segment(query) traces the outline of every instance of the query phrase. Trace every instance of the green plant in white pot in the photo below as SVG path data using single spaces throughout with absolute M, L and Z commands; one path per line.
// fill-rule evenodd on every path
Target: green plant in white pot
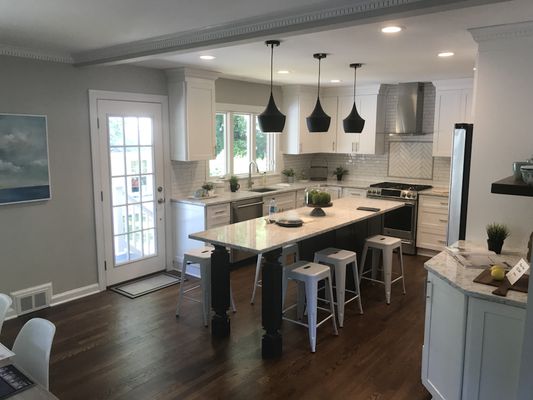
M 292 183 L 294 182 L 295 172 L 293 168 L 283 169 L 282 174 L 285 175 L 287 177 L 287 181 L 288 183 Z
M 503 246 L 504 240 L 509 237 L 510 233 L 506 225 L 496 223 L 492 223 L 488 225 L 487 224 L 486 229 L 488 240 L 487 238 L 488 249 L 495 252 L 495 253 L 500 254 Z

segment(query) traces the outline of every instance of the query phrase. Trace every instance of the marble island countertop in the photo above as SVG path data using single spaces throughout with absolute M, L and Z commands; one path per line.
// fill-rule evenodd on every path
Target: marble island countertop
M 190 238 L 213 244 L 224 246 L 255 253 L 262 253 L 343 227 L 384 213 L 404 206 L 403 202 L 362 198 L 341 198 L 333 201 L 333 207 L 323 208 L 327 215 L 323 217 L 310 217 L 311 207 L 303 207 L 278 214 L 278 218 L 290 216 L 290 218 L 301 218 L 304 222 L 301 227 L 289 228 L 267 223 L 266 219 L 262 217 L 233 224 L 214 228 L 201 232 L 190 234 Z M 380 208 L 379 212 L 356 210 L 361 206 Z
M 452 286 L 460 290 L 469 296 L 491 301 L 510 305 L 522 308 L 526 308 L 528 294 L 515 291 L 509 290 L 506 297 L 503 297 L 492 294 L 496 287 L 473 282 L 474 279 L 481 273 L 482 269 L 476 268 L 466 268 L 456 260 L 457 259 L 446 251 L 443 251 L 432 258 L 425 263 L 425 269 L 441 278 L 447 282 Z M 515 265 L 521 257 L 515 254 L 506 255 L 501 256 L 511 265 Z

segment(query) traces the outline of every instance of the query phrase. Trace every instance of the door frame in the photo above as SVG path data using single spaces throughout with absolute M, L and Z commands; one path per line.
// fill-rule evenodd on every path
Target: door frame
M 169 115 L 168 97 L 164 95 L 153 95 L 137 93 L 94 90 L 89 90 L 89 109 L 93 188 L 94 213 L 97 256 L 97 269 L 98 283 L 100 291 L 106 290 L 107 285 L 106 270 L 103 211 L 102 184 L 100 171 L 101 159 L 108 156 L 101 154 L 101 147 L 99 131 L 97 101 L 102 100 L 108 100 L 151 103 L 161 104 L 161 125 L 163 141 L 163 180 L 165 189 L 164 193 L 165 199 L 164 205 L 165 213 L 164 229 L 165 235 L 165 251 L 163 255 L 166 270 L 170 270 L 172 266 L 172 228 L 169 222 L 170 200 L 172 192 L 170 152 Z

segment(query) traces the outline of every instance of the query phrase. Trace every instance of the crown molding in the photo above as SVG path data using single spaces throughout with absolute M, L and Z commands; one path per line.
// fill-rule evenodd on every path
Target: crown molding
M 501 40 L 507 40 L 533 36 L 533 21 L 527 21 L 518 23 L 506 24 L 475 28 L 468 29 L 469 31 L 476 42 L 480 44 L 492 41 Z
M 324 4 L 317 6 L 300 8 L 289 14 L 285 13 L 270 14 L 205 28 L 156 37 L 148 39 L 72 54 L 75 65 L 79 66 L 114 63 L 129 60 L 136 60 L 158 54 L 173 53 L 197 48 L 253 39 L 270 35 L 281 34 L 292 32 L 317 30 L 325 26 L 342 25 L 350 22 L 374 20 L 395 14 L 407 13 L 407 15 L 414 15 L 418 12 L 440 11 L 453 8 L 497 2 L 501 0 L 350 0 L 336 1 L 330 6 L 324 9 Z
M 0 55 L 28 58 L 36 60 L 43 61 L 63 63 L 70 64 L 74 63 L 73 58 L 69 55 L 65 54 L 45 52 L 40 50 L 33 49 L 9 45 L 4 44 L 0 44 Z

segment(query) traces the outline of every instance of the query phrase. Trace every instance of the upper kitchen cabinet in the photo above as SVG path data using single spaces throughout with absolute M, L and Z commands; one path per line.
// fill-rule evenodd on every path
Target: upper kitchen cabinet
M 215 158 L 215 84 L 218 74 L 208 71 L 186 68 L 180 68 L 167 71 L 168 92 L 169 100 L 170 130 L 171 160 L 188 161 L 207 160 Z
M 336 153 L 370 154 L 382 154 L 384 150 L 385 111 L 385 95 L 380 92 L 380 84 L 356 89 L 358 93 L 355 100 L 358 112 L 365 121 L 364 127 L 362 133 L 345 133 L 343 127 L 343 120 L 348 116 L 352 109 L 354 100 L 352 95 L 339 95 L 338 100 L 337 141 Z
M 306 117 L 312 113 L 316 103 L 316 88 L 300 86 L 285 86 L 282 88 L 283 94 L 283 103 L 286 116 L 284 153 L 289 154 L 299 154 L 316 153 L 335 152 L 335 147 L 337 124 L 337 97 L 321 95 L 320 99 L 323 109 L 331 118 L 331 123 L 328 131 L 323 133 L 310 133 L 307 128 Z
M 442 80 L 433 82 L 436 89 L 436 94 L 433 147 L 433 156 L 451 157 L 452 140 L 455 123 L 467 123 L 472 122 L 473 79 L 456 79 L 454 80 Z

